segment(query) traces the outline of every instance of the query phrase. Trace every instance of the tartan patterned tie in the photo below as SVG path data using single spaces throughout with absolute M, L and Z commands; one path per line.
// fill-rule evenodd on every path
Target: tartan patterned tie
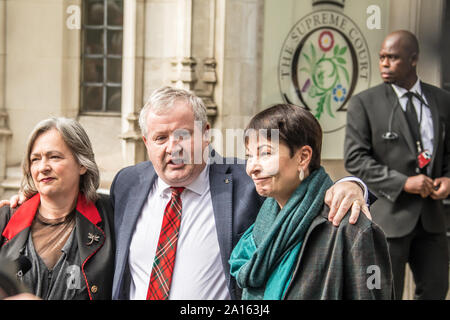
M 176 253 L 178 236 L 181 219 L 182 205 L 181 198 L 181 194 L 185 188 L 183 187 L 171 187 L 172 194 L 171 198 L 166 207 L 155 256 L 148 288 L 147 300 L 168 300 Z

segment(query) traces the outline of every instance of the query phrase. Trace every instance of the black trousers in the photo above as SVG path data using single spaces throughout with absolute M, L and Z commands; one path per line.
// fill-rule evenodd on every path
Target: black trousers
M 404 237 L 387 239 L 390 253 L 394 279 L 395 298 L 401 300 L 403 292 L 406 263 L 409 263 L 414 279 L 416 286 L 415 295 L 415 299 L 420 300 L 428 300 L 445 299 L 448 288 L 449 276 L 449 260 L 446 235 L 445 232 L 441 233 L 429 233 L 424 229 L 420 218 L 415 228 L 411 233 Z

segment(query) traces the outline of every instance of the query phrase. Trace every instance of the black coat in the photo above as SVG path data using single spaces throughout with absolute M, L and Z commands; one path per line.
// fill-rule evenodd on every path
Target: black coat
M 363 214 L 360 214 L 359 218 L 354 225 L 349 223 L 349 213 L 345 216 L 338 227 L 334 226 L 328 219 L 329 208 L 324 205 L 322 212 L 313 221 L 306 235 L 299 254 L 292 279 L 288 287 L 284 299 L 291 300 L 314 300 L 318 299 L 329 300 L 366 300 L 377 299 L 388 300 L 393 299 L 393 278 L 387 242 L 383 231 Z

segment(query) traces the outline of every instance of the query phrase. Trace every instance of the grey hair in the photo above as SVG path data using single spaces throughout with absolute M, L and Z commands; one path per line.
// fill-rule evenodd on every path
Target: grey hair
M 60 117 L 54 117 L 42 121 L 37 124 L 32 131 L 28 139 L 26 153 L 22 162 L 22 171 L 23 175 L 21 187 L 26 197 L 29 198 L 38 192 L 35 186 L 31 175 L 30 166 L 30 157 L 34 143 L 40 135 L 52 129 L 56 129 L 60 133 L 62 138 L 72 153 L 77 162 L 87 170 L 85 174 L 80 176 L 80 190 L 85 196 L 88 201 L 94 202 L 98 199 L 98 195 L 96 191 L 99 186 L 100 180 L 99 170 L 95 161 L 95 157 L 89 137 L 81 125 L 76 120 Z
M 157 114 L 166 112 L 172 108 L 176 102 L 183 101 L 187 103 L 192 107 L 195 121 L 200 121 L 203 129 L 207 122 L 207 112 L 203 100 L 194 94 L 186 90 L 168 86 L 164 86 L 154 91 L 149 98 L 140 112 L 139 121 L 139 126 L 144 137 L 147 137 L 148 131 L 146 122 L 149 111 L 151 111 Z

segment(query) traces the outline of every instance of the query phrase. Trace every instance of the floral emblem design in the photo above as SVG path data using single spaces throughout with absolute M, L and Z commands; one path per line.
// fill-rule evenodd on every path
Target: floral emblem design
M 338 84 L 333 90 L 332 95 L 333 93 L 333 99 L 337 102 L 342 102 L 345 100 L 347 91 L 341 84 Z
M 326 52 L 330 50 L 334 45 L 334 38 L 332 33 L 328 31 L 325 31 L 321 33 L 319 37 L 319 47 L 320 47 L 322 51 Z
M 334 132 L 341 132 L 347 126 L 346 115 L 349 100 L 353 95 L 370 87 L 372 76 L 372 64 L 370 50 L 365 35 L 361 30 L 359 25 L 348 16 L 338 11 L 322 8 L 318 10 L 314 10 L 300 18 L 289 30 L 279 51 L 277 74 L 280 98 L 287 103 L 301 105 L 311 111 L 321 125 L 324 135 L 324 148 L 322 156 L 331 158 L 342 157 L 342 151 L 336 142 L 342 138 L 342 134 L 334 136 Z M 270 92 L 275 89 L 273 77 L 265 77 L 263 84 L 264 91 Z M 269 61 L 271 61 L 273 44 L 271 40 L 267 44 Z M 264 72 L 273 72 L 273 65 L 269 63 L 264 63 Z M 268 102 L 273 101 L 271 94 L 266 94 L 262 99 Z M 270 32 L 268 39 L 278 40 L 274 33 Z
M 332 32 L 327 30 L 321 32 L 317 41 L 317 45 L 314 45 L 314 41 L 309 41 L 309 52 L 307 52 L 308 47 L 306 42 L 302 55 L 306 63 L 299 71 L 307 74 L 306 78 L 301 88 L 301 93 L 307 93 L 310 99 L 317 99 L 314 116 L 319 119 L 325 111 L 330 117 L 335 118 L 332 108 L 332 98 L 335 103 L 343 104 L 347 96 L 347 90 L 345 86 L 350 86 L 350 75 L 346 68 L 347 62 L 345 55 L 349 47 L 345 45 L 340 46 L 336 43 Z

